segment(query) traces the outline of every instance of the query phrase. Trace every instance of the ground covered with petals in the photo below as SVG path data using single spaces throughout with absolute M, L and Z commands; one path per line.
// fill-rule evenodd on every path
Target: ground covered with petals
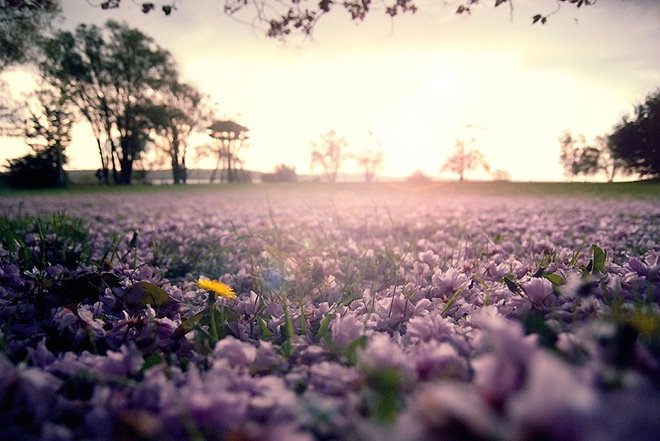
M 657 440 L 660 426 L 660 200 L 554 196 L 461 196 L 387 188 L 357 191 L 340 187 L 310 190 L 255 187 L 211 192 L 102 193 L 89 195 L 2 198 L 0 206 L 0 439 L 34 440 Z

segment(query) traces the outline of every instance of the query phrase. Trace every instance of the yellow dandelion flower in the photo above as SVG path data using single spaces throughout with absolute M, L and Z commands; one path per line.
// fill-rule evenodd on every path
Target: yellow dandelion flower
M 235 299 L 236 295 L 231 287 L 221 282 L 207 279 L 199 279 L 197 282 L 198 287 L 213 293 L 217 297 L 223 297 L 229 299 Z

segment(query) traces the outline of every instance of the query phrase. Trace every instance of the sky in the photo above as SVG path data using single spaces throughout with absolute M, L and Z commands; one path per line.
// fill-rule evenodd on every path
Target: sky
M 331 129 L 345 137 L 353 154 L 368 148 L 382 148 L 384 159 L 380 175 L 404 178 L 419 169 L 430 177 L 452 177 L 439 171 L 457 139 L 472 139 L 492 168 L 507 171 L 515 181 L 552 181 L 565 179 L 559 160 L 559 137 L 565 129 L 585 135 L 588 140 L 606 133 L 660 84 L 660 2 L 655 0 L 600 0 L 595 6 L 579 8 L 565 4 L 544 26 L 530 24 L 533 14 L 553 12 L 556 0 L 514 0 L 514 10 L 485 1 L 470 15 L 455 15 L 456 0 L 418 0 L 419 12 L 391 20 L 376 8 L 357 26 L 342 9 L 321 18 L 311 39 L 293 36 L 285 43 L 265 37 L 263 32 L 223 14 L 224 0 L 179 0 L 176 10 L 167 18 L 158 10 L 142 15 L 137 0 L 123 0 L 120 10 L 102 11 L 94 0 L 63 0 L 64 28 L 71 29 L 81 22 L 101 24 L 112 17 L 141 30 L 174 55 L 182 78 L 210 96 L 219 117 L 232 119 L 249 128 L 251 141 L 243 156 L 247 169 L 269 171 L 279 163 L 295 166 L 298 173 L 309 173 L 312 142 Z M 100 166 L 89 126 L 78 124 L 69 150 L 69 169 L 95 169 Z M 28 76 L 23 70 L 6 74 L 16 94 L 29 88 Z M 27 152 L 27 148 L 17 141 L 3 143 L 0 160 Z M 342 168 L 342 172 L 359 172 L 359 166 L 349 161 Z M 194 166 L 213 166 L 213 162 L 196 161 L 193 153 L 188 162 Z M 238 17 L 247 23 L 255 17 L 251 9 Z M 484 178 L 484 174 L 472 173 L 467 177 Z

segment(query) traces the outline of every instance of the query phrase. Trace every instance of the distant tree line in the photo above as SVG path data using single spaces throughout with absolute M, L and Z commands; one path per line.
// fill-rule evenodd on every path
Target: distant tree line
M 622 118 L 607 135 L 596 137 L 593 142 L 588 143 L 583 135 L 574 135 L 567 131 L 560 137 L 560 161 L 567 175 L 572 176 L 590 176 L 602 173 L 606 175 L 609 182 L 613 181 L 617 175 L 627 175 L 636 174 L 643 178 L 660 178 L 660 88 L 654 92 L 650 93 L 642 103 L 635 106 L 633 114 Z

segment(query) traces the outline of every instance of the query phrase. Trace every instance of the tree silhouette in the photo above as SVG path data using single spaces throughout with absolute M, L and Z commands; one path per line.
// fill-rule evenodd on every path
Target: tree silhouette
M 224 12 L 229 15 L 238 19 L 239 14 L 252 14 L 254 18 L 245 20 L 255 28 L 259 24 L 265 25 L 265 34 L 270 37 L 283 39 L 292 34 L 299 33 L 310 36 L 320 19 L 334 10 L 343 9 L 353 22 L 361 22 L 371 13 L 379 12 L 390 18 L 406 13 L 412 14 L 418 11 L 417 0 L 383 0 L 377 3 L 372 0 L 346 0 L 342 1 L 330 0 L 315 1 L 311 3 L 298 0 L 224 0 Z M 598 0 L 557 0 L 557 6 L 554 10 L 538 13 L 531 17 L 532 23 L 545 24 L 551 16 L 559 12 L 562 4 L 571 4 L 578 7 L 595 5 Z M 158 9 L 155 2 L 141 2 L 142 12 L 147 13 L 160 9 L 164 15 L 169 15 L 176 10 L 176 1 L 159 2 Z M 479 6 L 486 2 L 478 0 L 460 0 L 455 11 L 458 14 L 470 14 Z M 512 14 L 516 0 L 496 0 L 489 2 L 494 8 L 503 5 L 508 5 Z M 113 9 L 121 6 L 121 0 L 105 0 L 100 3 L 101 9 Z
M 148 110 L 148 116 L 157 135 L 153 141 L 159 151 L 165 154 L 169 160 L 172 171 L 174 184 L 186 183 L 187 177 L 186 159 L 188 150 L 188 139 L 193 132 L 201 130 L 209 125 L 210 111 L 205 98 L 196 88 L 187 84 L 181 84 L 177 81 L 173 81 L 170 85 L 161 92 L 161 103 L 151 106 Z
M 453 148 L 448 158 L 441 168 L 441 172 L 448 171 L 455 173 L 459 176 L 459 181 L 464 181 L 464 176 L 467 171 L 475 170 L 480 167 L 487 171 L 490 169 L 483 155 L 478 149 L 470 148 L 471 145 L 474 144 L 474 139 L 467 141 L 463 139 L 457 139 Z
M 337 176 L 343 162 L 351 156 L 347 151 L 348 144 L 345 138 L 337 134 L 333 129 L 321 136 L 319 142 L 312 142 L 311 165 L 312 170 L 319 166 L 322 170 L 325 178 L 328 182 L 336 182 Z
M 102 29 L 96 26 L 79 25 L 73 33 L 61 31 L 45 43 L 45 57 L 41 67 L 42 73 L 59 87 L 65 90 L 77 109 L 90 123 L 96 139 L 104 177 L 107 182 L 108 170 L 112 166 L 113 182 L 130 185 L 133 165 L 147 145 L 151 128 L 149 118 L 145 113 L 152 106 L 162 90 L 176 78 L 177 73 L 169 53 L 161 48 L 149 37 L 138 30 L 111 20 Z
M 372 147 L 368 147 L 361 151 L 355 158 L 355 159 L 362 169 L 366 182 L 372 182 L 376 176 L 376 172 L 382 167 L 383 157 L 382 149 L 379 142 L 378 145 L 378 149 L 373 149 Z
M 615 126 L 613 131 L 607 139 L 614 157 L 623 161 L 630 170 L 640 174 L 641 176 L 660 177 L 660 88 L 654 92 L 648 95 L 643 103 L 636 106 L 633 118 L 624 117 L 620 123 Z
M 241 163 L 239 154 L 242 149 L 247 146 L 248 135 L 249 129 L 231 120 L 221 120 L 215 119 L 207 129 L 208 135 L 214 139 L 213 143 L 201 146 L 197 148 L 198 156 L 216 156 L 216 165 L 210 177 L 210 183 L 214 182 L 217 171 L 223 162 L 227 181 L 232 182 L 236 181 L 238 177 L 236 173 L 236 166 Z M 224 180 L 221 176 L 221 181 Z
M 64 151 L 71 141 L 71 130 L 76 119 L 66 96 L 62 94 L 61 90 L 44 85 L 41 89 L 34 93 L 37 103 L 38 109 L 29 108 L 29 117 L 25 124 L 24 134 L 27 142 L 35 152 L 52 159 L 49 174 L 50 186 L 65 186 L 66 178 L 63 167 L 66 161 Z
M 60 13 L 60 2 L 55 0 L 5 0 L 0 3 L 0 72 L 9 66 L 35 60 L 45 33 L 50 30 L 53 19 Z
M 42 84 L 40 89 L 32 94 L 32 99 L 28 104 L 26 112 L 28 116 L 22 124 L 23 135 L 27 144 L 31 147 L 32 152 L 24 156 L 8 161 L 8 180 L 11 186 L 26 188 L 49 187 L 61 187 L 66 185 L 66 176 L 63 167 L 67 160 L 65 150 L 71 141 L 71 131 L 75 118 L 66 97 L 61 94 L 61 90 L 50 87 L 46 84 Z
M 587 145 L 583 135 L 573 136 L 570 132 L 566 131 L 559 139 L 560 145 L 560 161 L 566 173 L 571 176 L 586 175 L 592 175 L 596 173 L 600 170 L 600 152 L 597 148 Z
M 563 135 L 559 138 L 560 146 L 560 161 L 567 175 L 572 176 L 584 175 L 585 176 L 594 175 L 602 172 L 607 176 L 608 182 L 612 182 L 617 174 L 628 174 L 629 172 L 624 161 L 614 156 L 610 145 L 606 137 L 596 137 L 595 142 L 588 144 L 583 135 L 573 136 L 569 131 L 565 131 Z

